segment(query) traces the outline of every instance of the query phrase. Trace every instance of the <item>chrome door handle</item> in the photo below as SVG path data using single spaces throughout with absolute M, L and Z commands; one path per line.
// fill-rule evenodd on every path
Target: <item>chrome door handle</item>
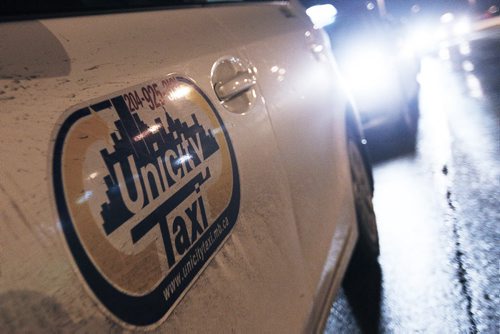
M 216 96 L 224 107 L 228 110 L 235 113 L 243 114 L 251 110 L 259 94 L 257 82 L 256 69 L 248 61 L 244 61 L 238 58 L 230 56 L 219 59 L 212 67 L 211 76 L 212 86 Z
M 226 102 L 243 93 L 247 91 L 253 87 L 256 83 L 255 76 L 247 71 L 243 72 L 238 72 L 235 76 L 228 80 L 224 82 L 217 82 L 214 87 L 216 94 L 220 101 Z

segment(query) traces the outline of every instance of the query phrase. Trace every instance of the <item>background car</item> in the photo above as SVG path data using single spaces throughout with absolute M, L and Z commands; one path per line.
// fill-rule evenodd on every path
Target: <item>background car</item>
M 0 53 L 0 281 L 0 332 L 105 332 L 154 328 L 162 332 L 320 332 L 357 242 L 354 265 L 363 268 L 363 261 L 377 259 L 378 239 L 372 204 L 373 182 L 358 118 L 340 84 L 326 35 L 312 25 L 296 1 L 223 3 L 199 1 L 19 2 L 8 1 L 1 4 Z
M 330 5 L 336 9 L 330 21 L 323 19 L 325 29 L 329 34 L 333 51 L 348 90 L 352 95 L 360 114 L 364 130 L 370 144 L 376 142 L 384 145 L 398 140 L 409 148 L 414 148 L 418 121 L 418 96 L 419 86 L 416 78 L 420 68 L 419 57 L 408 44 L 403 27 L 395 21 L 389 19 L 374 1 L 314 1 L 304 1 L 306 7 Z M 319 11 L 317 15 L 310 15 L 313 21 L 322 19 L 326 11 Z

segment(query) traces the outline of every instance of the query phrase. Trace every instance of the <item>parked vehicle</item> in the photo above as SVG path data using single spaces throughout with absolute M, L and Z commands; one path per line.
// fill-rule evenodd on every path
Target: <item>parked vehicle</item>
M 219 3 L 211 1 L 83 1 L 78 2 L 40 1 L 9 1 L 1 3 L 0 44 L 0 244 L 0 332 L 112 332 L 124 329 L 157 329 L 162 332 L 276 332 L 321 331 L 356 244 L 355 266 L 378 256 L 378 237 L 372 204 L 373 182 L 358 117 L 341 87 L 325 33 L 313 27 L 297 1 Z
M 420 68 L 419 56 L 412 48 L 402 26 L 394 20 L 390 20 L 378 6 L 376 1 L 344 0 L 331 1 L 327 0 L 303 0 L 306 7 L 330 5 L 335 7 L 335 16 L 324 28 L 329 34 L 333 51 L 346 84 L 358 108 L 368 141 L 392 141 L 396 140 L 405 141 L 413 147 L 415 143 L 416 133 L 418 122 L 418 98 L 419 86 L 416 78 Z M 325 15 L 323 10 L 319 16 Z M 312 17 L 313 21 L 318 18 Z

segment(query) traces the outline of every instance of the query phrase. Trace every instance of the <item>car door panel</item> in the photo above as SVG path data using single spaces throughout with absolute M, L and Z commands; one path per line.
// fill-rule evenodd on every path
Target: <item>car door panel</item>
M 317 295 L 329 289 L 333 272 L 353 218 L 347 158 L 343 146 L 343 98 L 334 96 L 328 102 L 324 100 L 325 91 L 338 88 L 329 76 L 332 72 L 325 53 L 313 55 L 304 36 L 307 29 L 302 16 L 289 10 L 287 5 L 267 4 L 241 5 L 86 16 L 0 24 L 6 52 L 0 59 L 0 81 L 3 87 L 0 129 L 3 161 L 0 182 L 1 210 L 0 243 L 5 251 L 0 252 L 1 292 L 3 314 L 15 320 L 3 324 L 7 331 L 57 328 L 66 331 L 117 330 L 115 322 L 132 330 L 136 327 L 109 311 L 88 285 L 75 261 L 62 231 L 60 213 L 52 180 L 57 141 L 68 116 L 73 112 L 150 83 L 177 75 L 192 81 L 206 96 L 222 120 L 233 147 L 240 182 L 240 201 L 238 218 L 231 233 L 197 277 L 161 319 L 146 326 L 164 332 L 218 331 L 297 332 L 310 323 Z M 257 68 L 258 97 L 252 108 L 245 114 L 230 113 L 219 103 L 210 77 L 212 66 L 221 59 L 237 56 Z M 20 311 L 27 308 L 37 309 L 36 315 Z M 25 45 L 25 52 L 19 55 L 19 44 Z M 297 57 L 283 57 L 298 52 Z M 94 130 L 81 136 L 82 140 Z
M 313 28 L 300 11 L 287 6 L 271 6 L 255 5 L 234 9 L 230 8 L 217 12 L 217 19 L 230 30 L 233 39 L 244 47 L 244 53 L 258 70 L 258 83 L 263 93 L 282 162 L 286 172 L 288 190 L 293 211 L 293 220 L 288 222 L 297 230 L 301 250 L 306 263 L 310 288 L 320 296 L 325 294 L 324 286 L 331 286 L 331 275 L 325 274 L 339 266 L 338 261 L 346 246 L 346 253 L 352 245 L 348 244 L 349 238 L 353 238 L 354 209 L 350 200 L 352 191 L 348 161 L 345 151 L 345 123 L 344 116 L 347 100 L 336 74 L 336 68 L 329 52 L 329 41 L 321 32 Z M 254 17 L 254 20 L 246 22 L 243 17 Z

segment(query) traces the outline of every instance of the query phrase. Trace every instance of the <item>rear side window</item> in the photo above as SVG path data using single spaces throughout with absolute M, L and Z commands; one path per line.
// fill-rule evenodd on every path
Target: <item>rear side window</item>
M 231 3 L 248 2 L 248 0 L 0 0 L 0 19 L 7 19 L 30 18 L 61 16 L 120 11 L 145 10 L 157 8 L 203 6 L 204 5 L 220 3 Z M 260 0 L 252 0 L 254 2 Z

